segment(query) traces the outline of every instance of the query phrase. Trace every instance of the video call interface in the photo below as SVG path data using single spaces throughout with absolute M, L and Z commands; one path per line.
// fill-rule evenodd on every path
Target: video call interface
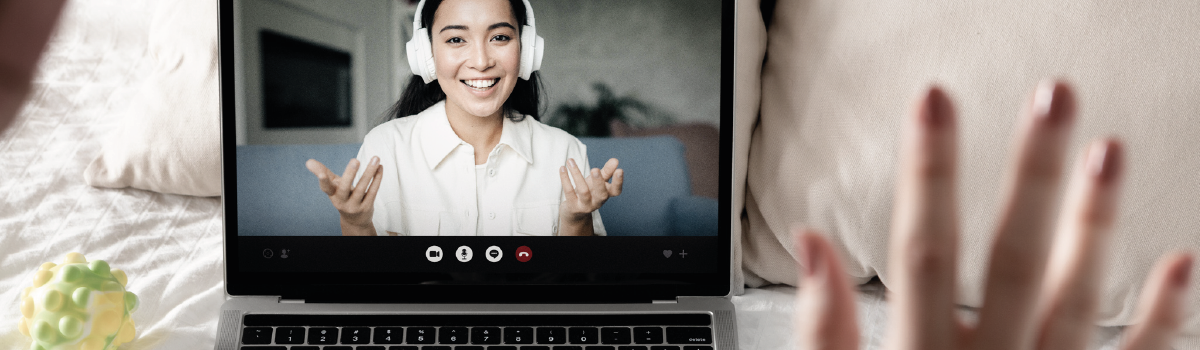
M 414 71 L 408 54 L 417 0 L 335 1 L 246 0 L 238 3 L 235 55 L 237 73 L 236 164 L 236 228 L 238 236 L 552 237 L 565 236 L 636 237 L 718 237 L 721 132 L 722 8 L 721 0 L 603 1 L 579 0 L 530 0 L 537 35 L 543 39 L 540 67 L 525 80 L 521 53 L 527 49 L 523 27 L 507 0 L 455 0 L 438 3 L 428 41 L 436 79 L 426 83 Z M 520 250 L 481 246 L 465 251 L 455 246 L 423 247 L 427 259 L 522 257 Z M 536 118 L 508 112 L 509 100 L 529 101 L 528 86 L 536 85 Z M 442 98 L 406 104 L 402 96 L 428 92 L 436 87 Z M 483 125 L 499 133 L 470 133 Z M 408 115 L 398 111 L 415 107 L 421 112 Z M 474 148 L 493 143 L 493 149 Z

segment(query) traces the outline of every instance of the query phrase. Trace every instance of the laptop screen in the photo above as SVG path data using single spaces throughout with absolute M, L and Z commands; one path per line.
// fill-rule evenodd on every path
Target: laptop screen
M 345 286 L 393 285 L 415 294 L 451 299 L 468 292 L 454 286 L 489 286 L 509 294 L 552 293 L 548 286 L 601 292 L 631 285 L 661 286 L 631 299 L 672 299 L 677 295 L 726 295 L 729 281 L 732 90 L 732 0 L 528 0 L 366 1 L 222 0 L 222 78 L 228 291 L 232 294 L 263 294 L 336 299 Z M 375 298 L 388 299 L 387 293 L 371 290 Z

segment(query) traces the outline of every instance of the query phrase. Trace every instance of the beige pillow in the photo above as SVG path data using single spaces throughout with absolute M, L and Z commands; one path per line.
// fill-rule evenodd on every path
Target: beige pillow
M 1200 26 L 1194 1 L 1172 1 L 1149 6 L 1136 2 L 1024 1 L 904 1 L 827 0 L 821 1 L 779 1 L 768 34 L 768 51 L 762 74 L 762 114 L 751 140 L 746 201 L 749 228 L 743 241 L 746 282 L 752 286 L 774 283 L 797 283 L 791 229 L 799 225 L 824 231 L 843 254 L 849 273 L 861 283 L 877 275 L 887 284 L 887 249 L 899 130 L 912 98 L 933 81 L 949 90 L 960 116 L 960 195 L 962 222 L 959 287 L 961 304 L 976 306 L 982 301 L 983 280 L 1002 195 L 1002 179 L 1008 166 L 1009 148 L 1019 110 L 1040 79 L 1057 76 L 1073 84 L 1079 95 L 1080 118 L 1069 150 L 1074 160 L 1090 139 L 1113 134 L 1126 141 L 1129 170 L 1099 306 L 1100 325 L 1129 324 L 1143 280 L 1158 257 L 1175 250 L 1200 251 L 1200 153 L 1194 150 L 1200 139 L 1200 59 Z M 1184 332 L 1194 343 L 1200 335 L 1200 288 L 1193 288 Z
M 730 291 L 739 295 L 744 292 L 744 279 L 742 266 L 743 250 L 741 246 L 746 226 L 743 216 L 746 189 L 747 162 L 752 131 L 759 117 L 760 87 L 762 64 L 766 50 L 766 30 L 761 11 L 759 0 L 743 0 L 737 2 L 735 25 L 735 37 L 734 134 L 734 176 L 731 211 L 733 230 L 733 285 Z
M 217 9 L 215 1 L 172 1 L 159 3 L 151 23 L 148 49 L 154 64 L 153 71 L 130 103 L 130 110 L 105 142 L 101 153 L 84 172 L 85 181 L 92 186 L 118 188 L 131 187 L 159 192 L 200 196 L 217 196 L 221 194 L 221 156 L 217 64 Z

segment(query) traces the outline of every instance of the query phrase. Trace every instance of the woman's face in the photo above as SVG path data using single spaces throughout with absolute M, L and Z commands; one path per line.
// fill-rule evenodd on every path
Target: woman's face
M 433 56 L 436 69 L 437 81 L 447 97 L 447 108 L 455 108 L 477 117 L 499 116 L 503 105 L 514 89 L 519 74 L 520 42 L 517 29 L 519 24 L 513 14 L 508 0 L 445 0 L 436 11 L 431 27 Z

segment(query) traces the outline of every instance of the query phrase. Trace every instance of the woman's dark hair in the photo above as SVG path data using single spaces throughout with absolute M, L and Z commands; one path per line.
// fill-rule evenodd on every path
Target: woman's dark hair
M 438 83 L 434 81 L 426 84 L 420 76 L 413 75 L 404 91 L 397 102 L 385 113 L 384 117 L 389 120 L 415 115 L 446 98 L 445 94 Z M 531 116 L 536 120 L 540 120 L 540 99 L 542 91 L 537 72 L 533 72 L 528 80 L 518 78 L 513 91 L 503 105 L 504 113 L 507 117 L 515 121 L 520 121 L 527 115 Z M 436 11 L 442 0 L 427 0 L 421 14 L 423 28 L 430 28 Z M 512 11 L 518 22 L 518 27 L 526 25 L 527 21 L 526 11 L 523 0 L 509 0 Z M 430 35 L 433 31 L 429 30 Z

